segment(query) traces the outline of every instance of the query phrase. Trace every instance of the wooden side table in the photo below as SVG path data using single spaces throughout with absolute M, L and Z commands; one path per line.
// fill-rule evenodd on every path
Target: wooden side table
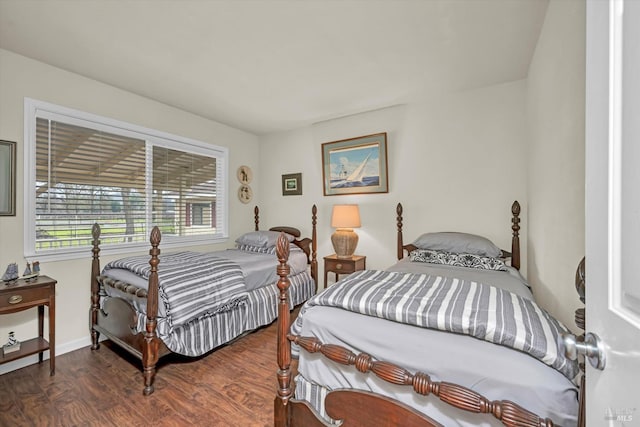
M 6 354 L 1 349 L 0 352 L 0 365 L 38 352 L 40 364 L 43 360 L 43 351 L 50 350 L 50 376 L 55 375 L 55 286 L 57 281 L 47 276 L 39 276 L 29 281 L 21 279 L 11 283 L 0 282 L 0 315 L 13 313 L 37 307 L 38 313 L 38 337 L 27 340 L 21 341 L 20 350 Z M 48 306 L 49 330 L 49 340 L 44 339 L 44 306 Z M 3 344 L 5 342 L 0 342 L 0 349 Z
M 328 272 L 334 272 L 335 274 L 336 281 L 338 281 L 339 274 L 349 274 L 358 271 L 364 270 L 366 267 L 366 256 L 354 255 L 350 258 L 345 259 L 339 258 L 335 254 L 324 257 L 324 286 L 327 287 Z

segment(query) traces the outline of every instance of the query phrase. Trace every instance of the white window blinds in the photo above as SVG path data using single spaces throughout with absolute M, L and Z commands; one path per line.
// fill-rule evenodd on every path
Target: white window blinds
M 214 158 L 160 147 L 153 147 L 153 222 L 167 232 L 181 236 L 197 235 L 209 233 L 215 233 L 216 221 L 215 209 L 216 201 L 216 163 Z M 194 221 L 194 206 L 198 215 L 199 221 Z M 200 211 L 196 208 L 205 206 Z
M 92 240 L 91 230 L 94 223 L 101 225 L 101 247 L 121 247 L 148 246 L 149 232 L 153 225 L 158 225 L 162 232 L 163 245 L 168 242 L 174 245 L 196 244 L 226 237 L 226 210 L 219 205 L 224 202 L 226 151 L 213 149 L 205 143 L 185 143 L 140 132 L 140 128 L 124 129 L 119 121 L 117 126 L 96 122 L 95 115 L 89 121 L 33 108 L 33 137 L 26 155 L 30 155 L 35 174 L 30 181 L 29 196 L 25 195 L 25 209 L 33 209 L 32 230 L 27 229 L 25 251 L 28 256 L 75 252 L 87 256 Z
M 62 248 L 74 246 L 86 246 L 91 244 L 91 228 L 97 221 L 102 227 L 102 242 L 107 243 L 142 242 L 147 239 L 145 199 L 145 141 L 45 119 L 37 118 L 36 138 L 36 250 Z

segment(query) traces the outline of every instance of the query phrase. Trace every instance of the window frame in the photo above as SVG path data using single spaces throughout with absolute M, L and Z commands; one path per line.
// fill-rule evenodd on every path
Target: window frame
M 110 118 L 89 113 L 25 97 L 24 106 L 24 188 L 23 196 L 24 217 L 24 255 L 26 259 L 44 261 L 49 261 L 90 258 L 91 248 L 86 246 L 82 247 L 59 248 L 55 250 L 36 250 L 36 179 L 35 166 L 36 118 L 45 118 L 134 138 L 142 139 L 155 146 L 199 154 L 216 158 L 216 179 L 217 183 L 216 204 L 216 235 L 162 236 L 161 249 L 177 248 L 198 245 L 224 243 L 228 240 L 229 185 L 228 174 L 229 152 L 228 148 L 152 129 Z M 142 242 L 101 245 L 101 254 L 106 255 L 133 252 L 150 248 L 148 241 Z M 147 204 L 151 195 L 147 194 Z M 149 232 L 152 225 L 148 223 Z

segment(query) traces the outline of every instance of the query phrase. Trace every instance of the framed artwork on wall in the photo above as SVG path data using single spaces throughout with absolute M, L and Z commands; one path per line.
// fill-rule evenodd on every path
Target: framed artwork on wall
M 16 216 L 16 142 L 0 140 L 0 216 Z
M 387 136 L 386 132 L 342 140 L 324 143 L 322 145 L 323 177 L 324 196 L 352 194 L 387 193 L 388 189 L 387 160 Z
M 282 192 L 283 196 L 294 195 L 302 195 L 302 173 L 295 173 L 293 174 L 282 174 Z

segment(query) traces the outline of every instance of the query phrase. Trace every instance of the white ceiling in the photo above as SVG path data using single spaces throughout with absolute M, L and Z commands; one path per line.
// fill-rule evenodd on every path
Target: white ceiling
M 139 0 L 119 1 L 97 0 L 0 0 L 0 48 L 8 50 L 105 83 L 256 134 L 286 130 L 334 118 L 416 100 L 431 93 L 480 87 L 525 78 L 544 18 L 548 0 L 219 0 Z

